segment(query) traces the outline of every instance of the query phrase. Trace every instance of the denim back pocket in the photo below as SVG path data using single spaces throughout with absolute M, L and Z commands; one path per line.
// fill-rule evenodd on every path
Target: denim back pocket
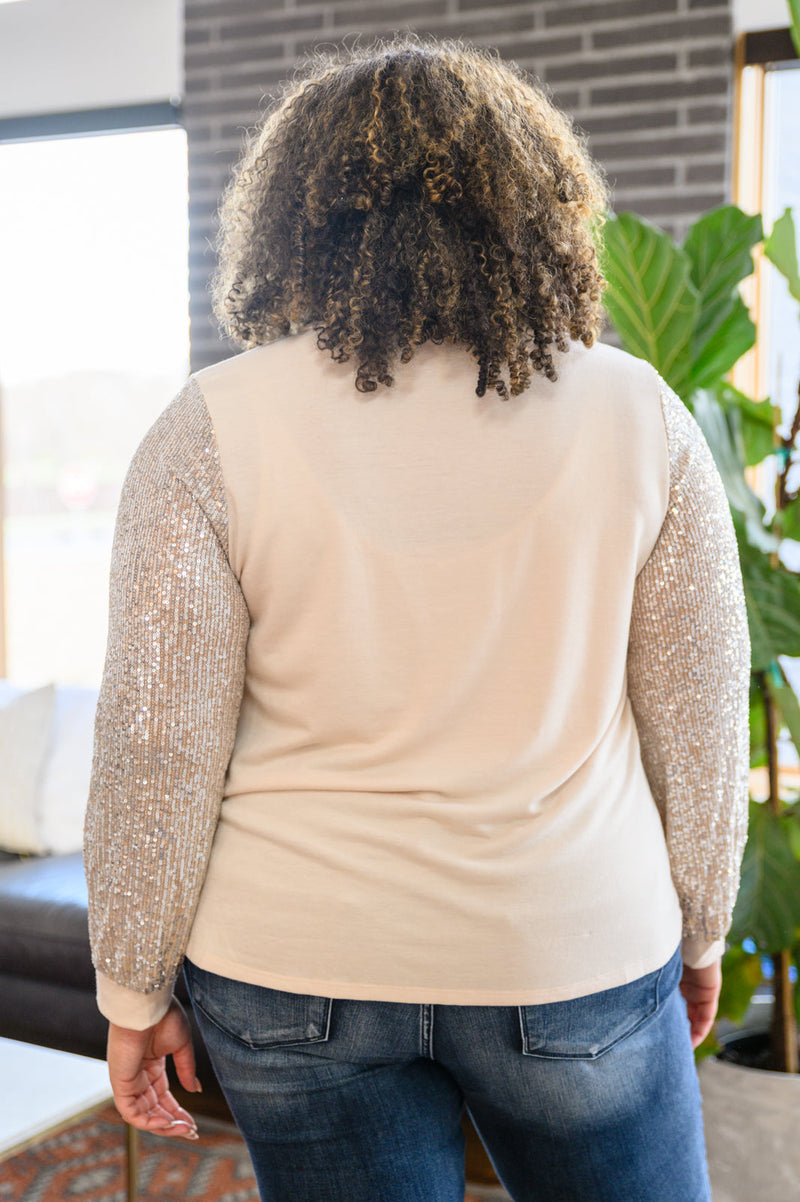
M 518 1007 L 523 1045 L 523 1054 L 541 1058 L 587 1060 L 597 1059 L 634 1033 L 653 1017 L 679 982 L 682 969 L 678 950 L 666 965 L 628 984 L 568 1001 Z
M 330 998 L 288 992 L 226 978 L 200 968 L 187 959 L 183 963 L 188 991 L 193 1005 L 210 1022 L 226 1034 L 252 1049 L 264 1049 L 326 1041 L 329 1036 L 332 1003 Z

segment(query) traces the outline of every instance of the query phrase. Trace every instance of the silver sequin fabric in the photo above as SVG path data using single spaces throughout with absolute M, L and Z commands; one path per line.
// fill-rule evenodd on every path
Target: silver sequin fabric
M 214 433 L 201 391 L 192 377 L 143 439 L 128 471 L 119 506 L 112 557 L 108 648 L 96 717 L 92 778 L 84 832 L 84 863 L 89 895 L 89 930 L 95 968 L 118 983 L 145 995 L 172 983 L 182 960 L 206 869 L 223 793 L 224 778 L 233 746 L 244 678 L 249 616 L 241 589 L 228 561 L 226 502 Z
M 664 825 L 673 879 L 682 906 L 684 938 L 713 941 L 728 933 L 738 884 L 747 826 L 749 755 L 748 723 L 750 644 L 737 545 L 725 492 L 709 449 L 693 417 L 672 390 L 660 380 L 660 394 L 669 447 L 670 479 L 668 509 L 656 546 L 636 581 L 628 660 L 628 690 L 637 723 L 644 767 Z

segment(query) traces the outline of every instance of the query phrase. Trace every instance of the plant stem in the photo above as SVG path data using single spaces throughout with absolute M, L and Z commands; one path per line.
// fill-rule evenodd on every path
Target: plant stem
M 789 976 L 789 968 L 791 964 L 791 951 L 784 950 L 771 957 L 773 966 L 774 1003 L 771 1032 L 771 1058 L 773 1070 L 790 1073 L 798 1073 L 798 1034 L 793 1001 L 793 985 Z
M 785 949 L 772 956 L 774 1001 L 771 1028 L 771 1066 L 774 1070 L 789 1073 L 798 1073 L 800 1066 L 798 1062 L 798 1032 L 794 1004 L 794 987 L 790 978 L 791 952 Z M 776 817 L 781 811 L 777 741 L 778 731 L 777 715 L 765 676 L 759 673 L 761 690 L 765 708 L 769 780 L 769 806 Z
M 776 483 L 776 509 L 781 512 L 789 503 L 797 498 L 797 492 L 789 492 L 788 487 L 788 478 L 792 463 L 791 453 L 800 434 L 800 383 L 798 389 L 798 406 L 792 422 L 788 436 L 781 438 L 780 445 L 787 453 Z

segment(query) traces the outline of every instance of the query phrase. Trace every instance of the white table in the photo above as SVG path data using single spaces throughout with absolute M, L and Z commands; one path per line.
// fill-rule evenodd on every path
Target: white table
M 4 1038 L 0 1038 L 0 1163 L 107 1104 L 113 1099 L 106 1062 Z M 136 1129 L 126 1125 L 127 1184 L 129 1201 L 136 1196 Z

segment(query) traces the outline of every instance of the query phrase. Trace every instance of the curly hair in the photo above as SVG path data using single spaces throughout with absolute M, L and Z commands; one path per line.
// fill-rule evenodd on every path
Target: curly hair
M 244 151 L 219 202 L 216 269 L 210 284 L 213 311 L 224 333 L 246 349 L 313 325 L 319 347 L 338 361 L 356 360 L 355 388 L 364 393 L 394 382 L 391 371 L 426 341 L 463 343 L 477 360 L 477 396 L 493 389 L 503 399 L 522 393 L 535 370 L 554 380 L 553 346 L 565 352 L 570 338 L 591 346 L 600 329 L 603 280 L 598 269 L 594 236 L 602 224 L 608 196 L 604 178 L 569 119 L 515 67 L 494 53 L 452 41 L 437 42 L 406 35 L 365 48 L 314 56 L 259 124 L 245 135 Z

